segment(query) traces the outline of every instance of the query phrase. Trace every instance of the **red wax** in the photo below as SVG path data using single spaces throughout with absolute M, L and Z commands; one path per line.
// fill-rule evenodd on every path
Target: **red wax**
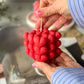
M 42 62 L 48 61 L 60 55 L 61 53 L 61 52 L 60 48 L 57 48 L 61 45 L 61 41 L 59 40 L 61 36 L 62 35 L 58 32 L 56 32 L 52 30 L 49 31 L 48 29 L 43 29 L 41 33 L 40 30 L 36 30 L 38 31 L 34 30 L 29 33 L 26 32 L 26 34 L 25 32 L 23 36 L 25 40 L 24 43 L 24 45 L 27 47 L 25 51 L 27 55 L 31 57 L 33 59 L 37 61 Z

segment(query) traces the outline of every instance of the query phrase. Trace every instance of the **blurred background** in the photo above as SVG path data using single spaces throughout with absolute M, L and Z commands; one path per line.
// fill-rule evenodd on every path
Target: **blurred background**
M 25 32 L 29 32 L 34 29 L 35 23 L 37 21 L 38 17 L 37 18 L 33 12 L 35 11 L 34 8 L 34 2 L 37 0 L 0 0 L 0 63 L 3 64 L 4 73 L 7 81 L 8 83 L 10 80 L 11 77 L 12 79 L 13 73 L 15 73 L 19 79 L 20 78 L 27 78 L 27 80 L 26 84 L 49 84 L 48 79 L 47 81 L 46 77 L 42 77 L 36 74 L 35 70 L 32 67 L 32 63 L 35 61 L 33 60 L 25 54 L 25 48 L 23 44 L 24 39 L 23 38 L 23 33 Z M 84 52 L 84 29 L 80 28 L 76 23 L 71 20 L 69 24 L 66 26 L 66 30 L 64 26 L 64 30 L 60 31 L 62 35 L 62 37 L 66 38 L 72 38 L 74 37 L 77 41 L 77 45 L 81 53 L 81 56 Z M 15 67 L 14 72 L 12 71 L 12 75 L 10 75 L 11 70 L 13 69 L 13 64 Z M 75 48 L 71 48 L 72 52 L 76 47 L 75 46 Z M 75 53 L 77 52 L 79 51 L 75 51 Z M 18 72 L 19 74 L 18 76 L 17 74 Z M 68 26 L 68 31 L 67 29 Z M 82 61 L 84 60 L 83 58 Z M 78 59 L 77 60 L 78 62 Z M 40 80 L 37 80 L 38 79 Z M 45 81 L 42 81 L 43 80 Z

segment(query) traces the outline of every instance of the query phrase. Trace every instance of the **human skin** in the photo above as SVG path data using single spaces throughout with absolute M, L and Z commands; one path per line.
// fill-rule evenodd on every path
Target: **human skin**
M 51 29 L 57 31 L 59 29 L 69 20 L 73 18 L 72 17 L 70 14 L 68 7 L 67 0 L 40 0 L 40 6 L 38 11 L 37 12 L 38 16 L 40 17 L 38 21 L 37 22 L 35 28 L 36 26 L 36 29 L 40 28 L 41 20 L 41 16 L 43 20 L 42 22 L 43 26 L 43 28 L 48 28 L 52 25 L 54 24 L 54 26 L 54 27 Z M 58 23 L 56 24 L 53 23 L 55 23 L 56 19 L 57 21 L 59 19 Z
M 54 72 L 59 69 L 65 67 L 83 67 L 81 65 L 76 62 L 70 57 L 65 53 L 63 51 L 60 56 L 59 56 L 55 59 L 51 60 L 50 64 L 49 64 L 42 62 L 36 62 L 31 65 L 35 68 L 37 68 L 43 71 L 46 75 L 50 82 L 51 82 L 51 78 Z M 43 67 L 44 67 L 44 68 L 43 69 Z
M 0 64 L 0 73 L 4 72 L 3 71 L 2 64 Z

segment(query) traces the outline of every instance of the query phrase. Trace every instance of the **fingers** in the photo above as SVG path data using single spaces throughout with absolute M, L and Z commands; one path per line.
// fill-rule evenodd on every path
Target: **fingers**
M 37 68 L 43 71 L 46 75 L 51 82 L 52 73 L 53 74 L 54 73 L 56 69 L 52 67 L 46 63 L 42 62 L 36 62 L 34 63 L 33 64 L 33 65 L 37 65 Z
M 51 5 L 47 7 L 39 8 L 41 9 L 37 11 L 37 15 L 38 14 L 40 17 L 47 17 L 52 15 L 56 13 L 55 9 L 53 5 Z M 40 10 L 40 13 L 38 13 L 39 12 Z
M 66 54 L 67 53 L 62 52 L 60 56 L 55 59 L 55 61 L 59 66 L 68 67 L 83 67 L 81 65 L 74 61 L 71 57 Z
M 40 8 L 46 7 L 49 3 L 49 5 L 54 3 L 56 1 L 54 0 L 40 0 Z
M 58 14 L 51 16 L 48 18 L 48 20 L 43 27 L 44 28 L 49 28 L 54 22 L 55 24 L 55 21 L 61 16 Z
M 62 15 L 65 19 L 69 20 L 73 18 L 72 17 L 69 13 L 69 15 Z
M 42 18 L 42 22 L 43 28 L 49 28 L 54 22 L 55 24 L 55 21 L 61 16 L 58 14 L 51 16 L 47 18 Z M 40 28 L 41 23 L 41 19 L 39 19 L 36 24 L 35 28 L 37 29 Z
M 70 62 L 68 61 L 73 61 L 73 59 L 65 53 L 61 53 L 60 57 L 66 62 L 66 61 Z
M 56 13 L 54 5 L 51 5 L 56 1 L 54 0 L 40 0 L 40 4 L 39 9 L 37 12 L 37 14 L 41 17 L 47 17 L 52 15 Z M 38 14 L 38 12 L 39 11 L 42 13 Z M 48 7 L 48 5 L 49 5 L 49 6 Z
M 60 56 L 55 59 L 55 64 L 56 62 L 59 66 L 63 66 L 66 67 L 67 63 L 72 62 L 74 62 L 72 58 L 67 55 L 66 53 L 62 52 Z M 70 63 L 70 65 L 71 65 L 71 64 Z
M 48 0 L 49 4 L 53 4 L 56 0 Z
M 81 65 L 76 62 L 69 56 L 65 53 L 61 53 L 60 58 L 61 56 L 64 61 L 65 62 L 63 62 L 66 67 L 83 67 Z
M 36 30 L 37 29 L 41 28 L 40 27 L 41 20 L 40 17 L 35 25 Z
M 56 24 L 54 24 L 54 27 L 50 30 L 55 30 L 56 31 L 60 29 L 67 21 L 68 20 L 64 18 L 66 17 L 61 16 Z
M 65 66 L 68 67 L 83 67 L 81 65 L 74 61 L 68 61 L 70 62 L 65 62 Z
M 58 56 L 55 60 L 55 64 L 57 64 L 59 66 L 65 66 L 64 61 L 64 59 L 60 56 Z
M 46 7 L 48 3 L 47 0 L 40 0 L 40 7 L 38 8 L 41 8 Z
M 41 19 L 40 17 L 35 26 L 36 29 L 39 29 L 41 24 Z M 48 18 L 42 18 L 42 26 L 46 23 L 47 19 Z
M 42 62 L 36 62 L 34 63 L 38 65 L 37 68 L 41 70 L 46 74 L 51 73 L 52 75 L 51 71 L 53 67 L 52 67 L 46 63 Z M 43 69 L 43 67 L 44 67 L 44 68 Z

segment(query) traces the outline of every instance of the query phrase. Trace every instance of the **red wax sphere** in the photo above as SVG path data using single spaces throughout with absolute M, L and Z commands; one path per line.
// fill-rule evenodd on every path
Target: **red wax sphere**
M 36 31 L 34 30 L 31 31 L 32 34 L 36 34 Z
M 56 32 L 52 30 L 49 31 L 48 29 L 43 29 L 41 33 L 39 28 L 36 32 L 36 30 L 34 30 L 29 33 L 26 32 L 26 34 L 25 32 L 23 36 L 25 40 L 24 43 L 24 44 L 27 48 L 25 50 L 26 54 L 32 58 L 33 59 L 40 62 L 45 62 L 46 61 L 47 62 L 52 59 L 60 55 L 61 53 L 61 52 L 60 48 L 57 48 L 61 45 L 61 41 L 59 40 L 61 36 L 62 35 L 58 32 Z
M 43 54 L 47 52 L 48 51 L 47 47 L 43 46 L 45 47 L 41 47 L 40 50 L 40 54 Z
M 52 29 L 51 31 L 50 29 L 49 34 L 54 35 L 55 35 L 55 33 Z
M 56 54 L 59 55 L 60 55 L 62 51 L 61 52 L 60 48 L 57 48 L 56 50 Z
M 59 39 L 56 43 L 56 45 L 58 48 L 61 44 L 61 41 Z
M 50 54 L 50 59 L 53 59 L 55 56 L 55 52 L 50 52 L 49 56 Z
M 28 48 L 31 49 L 33 49 L 33 45 L 32 44 L 28 44 Z
M 49 34 L 48 37 L 48 38 L 51 43 L 55 41 L 55 40 L 54 36 Z
M 44 28 L 43 31 L 43 32 L 48 33 L 49 33 L 48 29 Z
M 50 50 L 55 50 L 56 45 L 53 43 L 48 46 L 50 46 Z
M 26 47 L 25 52 L 28 56 L 29 54 L 29 49 L 27 48 Z
M 47 38 L 48 38 L 48 34 L 44 32 L 42 33 L 42 37 Z
M 35 54 L 35 60 L 40 61 L 41 61 L 41 56 L 37 54 Z
M 43 54 L 45 55 L 41 55 L 41 59 L 42 63 L 43 61 L 47 61 L 47 57 L 48 59 L 47 55 Z
M 24 40 L 25 39 L 28 39 L 28 32 L 25 32 L 23 35 Z
M 30 49 L 29 55 L 33 58 L 34 58 L 34 51 L 31 51 Z
M 40 37 L 38 35 L 34 35 L 34 39 L 32 40 L 34 40 L 34 44 L 37 45 L 38 45 L 40 41 Z
M 59 32 L 56 32 L 55 35 L 57 39 L 60 39 L 61 35 Z
M 35 54 L 39 54 L 40 50 L 38 46 L 35 46 L 34 48 Z
M 40 46 L 43 46 L 47 44 L 47 39 L 43 37 L 41 37 L 40 40 Z
M 28 41 L 25 40 L 24 43 L 25 46 L 28 46 Z

